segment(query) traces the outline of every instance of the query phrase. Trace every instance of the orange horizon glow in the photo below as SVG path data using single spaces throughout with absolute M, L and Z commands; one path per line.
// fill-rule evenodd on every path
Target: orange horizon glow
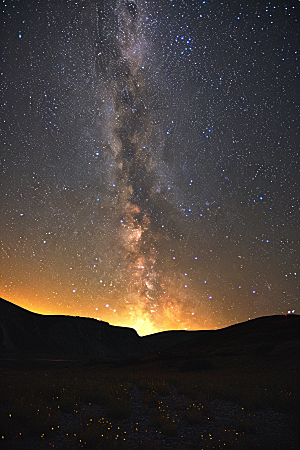
M 174 326 L 168 325 L 168 321 L 166 319 L 166 324 L 161 326 L 160 328 L 151 323 L 148 317 L 142 317 L 138 316 L 134 321 L 131 316 L 125 320 L 118 317 L 114 320 L 108 320 L 105 318 L 101 318 L 97 317 L 97 314 L 73 314 L 65 307 L 63 307 L 54 312 L 52 308 L 46 312 L 43 307 L 34 306 L 28 299 L 20 299 L 16 300 L 4 298 L 1 293 L 1 297 L 5 300 L 30 312 L 45 316 L 65 316 L 74 317 L 91 318 L 96 320 L 105 322 L 112 326 L 131 328 L 135 330 L 139 336 L 145 336 L 166 331 L 200 331 L 215 330 L 223 327 L 212 326 L 195 326 L 195 322 L 192 327 L 190 326 L 176 326 L 177 324 L 173 323 Z

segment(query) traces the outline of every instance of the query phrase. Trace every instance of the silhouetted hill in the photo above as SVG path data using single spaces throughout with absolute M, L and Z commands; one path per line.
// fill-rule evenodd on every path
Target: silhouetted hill
M 156 351 L 165 351 L 169 349 L 175 352 L 181 352 L 185 354 L 198 350 L 202 352 L 214 353 L 227 350 L 231 352 L 253 348 L 269 348 L 272 344 L 282 342 L 292 342 L 299 341 L 300 333 L 300 315 L 291 314 L 286 316 L 280 315 L 261 317 L 227 327 L 219 330 L 187 331 L 166 331 L 146 336 L 141 339 Z
M 120 357 L 139 356 L 149 352 L 153 349 L 148 349 L 147 344 L 143 343 L 134 329 L 109 325 L 108 323 L 89 318 L 76 317 L 59 315 L 42 315 L 30 312 L 7 301 L 0 299 L 0 353 L 18 353 L 53 356 L 64 355 L 79 355 L 101 357 Z
M 207 337 L 215 331 L 209 330 L 192 331 L 178 330 L 173 331 L 166 331 L 160 332 L 142 337 L 143 342 L 147 343 L 155 352 L 161 352 L 169 349 L 175 346 L 192 341 L 197 338 L 201 339 Z
M 270 358 L 274 360 L 287 358 L 295 361 L 299 358 L 300 344 L 300 315 L 291 315 L 283 316 L 276 315 L 273 316 L 261 317 L 227 327 L 219 330 L 204 332 L 188 342 L 182 343 L 170 348 L 162 353 L 161 357 L 168 360 L 181 361 L 185 361 L 183 367 L 190 368 L 196 367 L 198 362 L 200 367 L 213 364 L 214 358 L 225 357 L 225 359 L 238 357 L 239 362 L 243 358 Z
M 134 329 L 123 327 L 113 326 L 105 322 L 87 318 L 58 315 L 42 315 L 30 312 L 5 300 L 0 299 L 0 352 L 2 356 L 14 354 L 18 355 L 52 357 L 62 357 L 68 355 L 77 355 L 101 358 L 122 358 L 139 357 L 160 352 L 159 358 L 174 359 L 181 361 L 206 359 L 216 356 L 245 355 L 252 355 L 261 356 L 287 353 L 296 355 L 299 350 L 300 315 L 262 317 L 237 324 L 219 330 L 201 331 L 167 331 L 143 337 L 139 337 Z

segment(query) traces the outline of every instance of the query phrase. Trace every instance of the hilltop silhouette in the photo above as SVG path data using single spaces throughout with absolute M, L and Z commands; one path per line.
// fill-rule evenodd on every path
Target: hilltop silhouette
M 29 311 L 0 298 L 0 354 L 5 358 L 11 356 L 58 358 L 77 356 L 82 357 L 109 358 L 137 358 L 153 356 L 155 358 L 172 359 L 180 361 L 190 361 L 217 356 L 244 355 L 254 355 L 259 356 L 296 353 L 299 348 L 300 315 L 281 316 L 277 315 L 257 318 L 218 330 L 201 331 L 166 331 L 142 337 L 132 328 L 113 326 L 106 322 L 90 318 L 56 315 L 41 315 Z

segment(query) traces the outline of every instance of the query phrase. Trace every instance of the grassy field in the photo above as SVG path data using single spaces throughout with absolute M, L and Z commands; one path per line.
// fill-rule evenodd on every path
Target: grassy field
M 299 415 L 298 368 L 293 353 L 281 352 L 277 355 L 213 355 L 182 359 L 171 353 L 167 352 L 146 357 L 120 361 L 91 359 L 68 363 L 54 363 L 36 362 L 33 369 L 28 362 L 26 367 L 12 367 L 13 363 L 2 364 L 0 371 L 0 447 L 8 449 L 23 449 L 32 442 L 37 448 L 100 449 L 115 449 L 140 448 L 144 450 L 165 448 L 163 442 L 172 439 L 174 449 L 183 450 L 219 448 L 247 449 L 256 448 L 274 449 L 293 448 Z M 184 439 L 182 429 L 188 429 L 194 434 L 202 427 L 206 430 L 208 421 L 216 421 L 218 413 L 215 409 L 215 399 L 232 402 L 239 407 L 240 414 L 233 423 L 221 423 L 217 430 L 201 434 L 197 445 L 189 446 Z M 253 411 L 269 409 L 287 415 L 291 434 L 283 430 L 273 442 L 270 435 L 265 443 Z M 138 414 L 146 417 L 148 429 L 143 431 L 149 438 L 138 446 L 140 435 L 134 434 L 133 425 L 142 421 L 141 417 L 133 417 L 133 386 L 143 399 L 143 411 Z

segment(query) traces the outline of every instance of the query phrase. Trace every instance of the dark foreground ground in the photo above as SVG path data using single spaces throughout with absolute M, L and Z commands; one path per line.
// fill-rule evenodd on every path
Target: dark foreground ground
M 2 355 L 0 367 L 0 448 L 7 449 L 141 449 L 173 449 L 180 450 L 207 449 L 299 449 L 299 443 L 299 317 L 287 318 L 281 317 L 268 322 L 257 322 L 249 327 L 232 327 L 213 334 L 209 338 L 194 340 L 148 356 L 120 359 L 75 358 L 67 355 L 59 358 L 10 354 Z

